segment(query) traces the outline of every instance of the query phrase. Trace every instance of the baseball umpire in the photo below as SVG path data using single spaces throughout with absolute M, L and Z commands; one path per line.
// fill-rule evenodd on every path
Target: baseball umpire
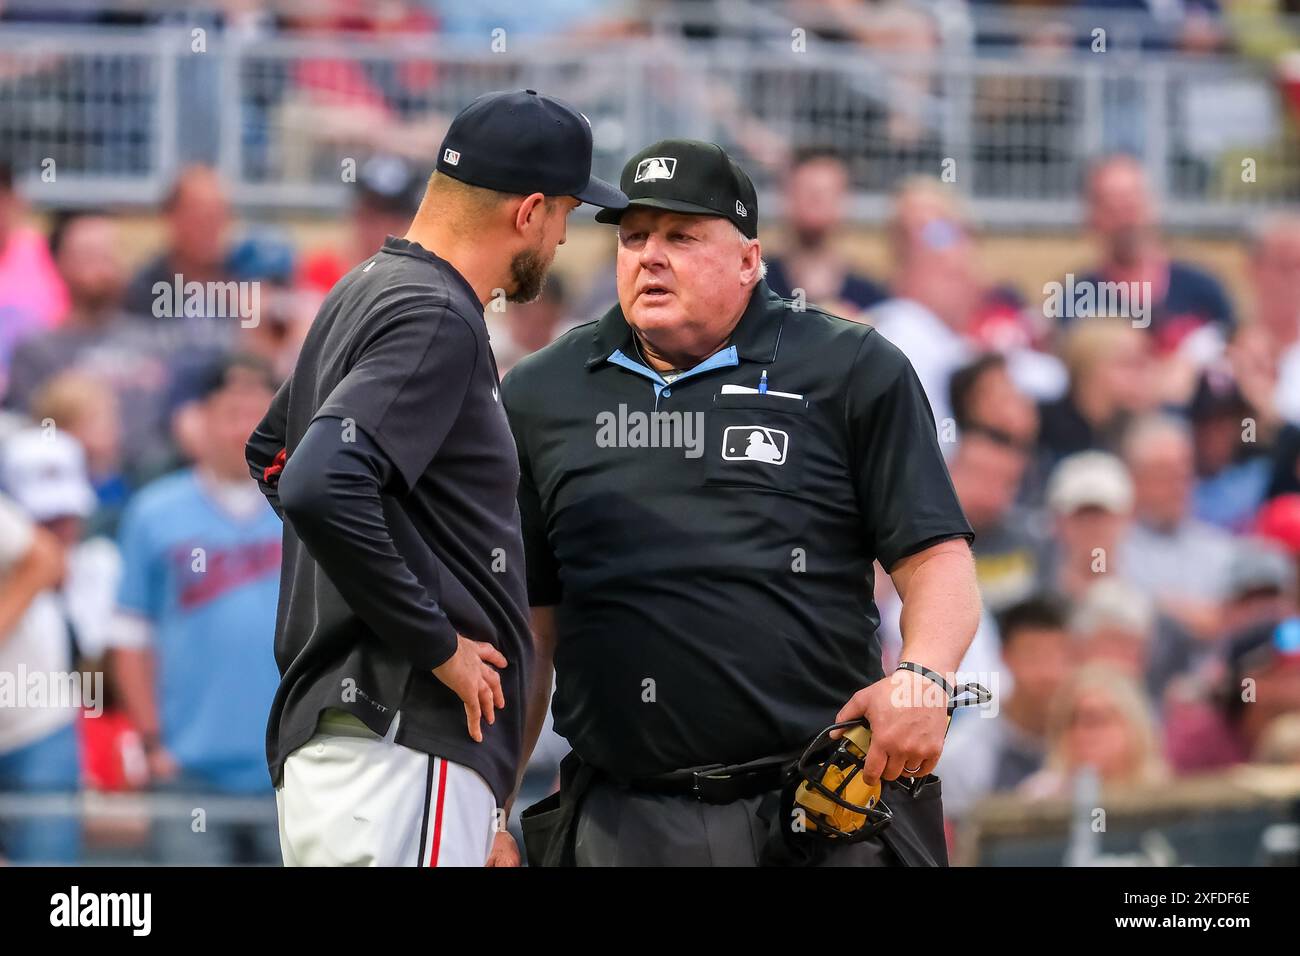
M 521 460 L 520 501 L 537 652 L 555 671 L 554 726 L 571 744 L 559 794 L 523 813 L 530 863 L 589 865 L 749 865 L 792 862 L 833 865 L 945 865 L 939 785 L 930 775 L 941 752 L 953 675 L 974 633 L 979 609 L 968 527 L 947 475 L 928 402 L 907 359 L 873 329 L 773 295 L 763 280 L 756 193 L 747 175 L 716 144 L 667 139 L 629 159 L 620 181 L 631 205 L 597 213 L 598 221 L 617 224 L 617 307 L 522 361 L 505 379 L 504 398 Z M 788 820 L 780 769 L 829 723 L 865 717 L 873 731 L 860 774 L 882 790 L 894 820 L 859 842 L 814 842 Z M 881 669 L 872 568 L 878 558 L 902 597 L 903 664 L 890 676 Z M 546 711 L 545 681 L 535 686 L 527 722 L 530 743 Z
M 521 749 L 524 689 L 531 658 L 516 491 L 517 456 L 503 409 L 482 309 L 496 296 L 524 302 L 538 296 L 571 211 L 582 202 L 617 208 L 627 201 L 619 190 L 590 176 L 592 137 L 587 118 L 562 101 L 527 90 L 483 95 L 453 119 L 416 218 L 404 238 L 389 237 L 382 248 L 336 283 L 319 310 L 294 370 L 246 446 L 249 466 L 285 522 L 283 566 L 274 651 L 281 675 L 267 731 L 268 760 L 280 810 L 281 845 L 286 865 L 477 865 L 514 862 L 512 842 L 493 854 L 499 814 L 515 784 Z

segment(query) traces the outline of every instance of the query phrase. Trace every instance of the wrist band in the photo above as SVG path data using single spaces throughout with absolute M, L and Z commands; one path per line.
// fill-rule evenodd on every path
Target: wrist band
M 898 664 L 896 671 L 904 670 L 918 674 L 938 684 L 943 690 L 948 700 L 952 699 L 956 693 L 952 685 L 938 672 L 910 661 L 903 661 Z

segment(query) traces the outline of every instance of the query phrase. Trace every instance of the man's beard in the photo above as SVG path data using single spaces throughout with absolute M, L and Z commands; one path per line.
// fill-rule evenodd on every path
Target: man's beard
M 507 301 L 515 303 L 528 303 L 537 300 L 540 296 L 545 284 L 550 264 L 550 260 L 543 260 L 538 250 L 526 250 L 515 255 L 511 261 L 510 268 L 514 291 L 507 296 Z

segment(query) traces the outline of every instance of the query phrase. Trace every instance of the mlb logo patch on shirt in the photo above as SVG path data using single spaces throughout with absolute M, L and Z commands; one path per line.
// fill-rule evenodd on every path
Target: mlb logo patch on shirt
M 758 425 L 749 426 L 731 426 L 726 428 L 723 435 L 722 458 L 727 461 L 755 461 L 779 465 L 785 464 L 788 448 L 788 433 L 782 430 Z

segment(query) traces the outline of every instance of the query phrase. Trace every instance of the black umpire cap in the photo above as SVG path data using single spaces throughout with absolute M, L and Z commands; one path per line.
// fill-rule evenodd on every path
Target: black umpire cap
M 627 195 L 629 207 L 648 207 L 687 213 L 719 216 L 729 219 L 750 239 L 757 238 L 758 216 L 756 192 L 750 178 L 717 144 L 685 139 L 667 139 L 655 143 L 641 150 L 628 161 L 623 170 L 620 185 Z M 595 215 L 597 222 L 617 224 L 621 217 L 623 209 L 607 209 Z
M 441 147 L 435 168 L 441 173 L 468 184 L 515 194 L 541 193 L 547 196 L 572 196 L 581 201 L 608 208 L 623 208 L 628 198 L 619 189 L 591 175 L 593 141 L 591 126 L 585 115 L 564 101 L 530 90 L 492 92 L 479 96 L 453 119 Z

